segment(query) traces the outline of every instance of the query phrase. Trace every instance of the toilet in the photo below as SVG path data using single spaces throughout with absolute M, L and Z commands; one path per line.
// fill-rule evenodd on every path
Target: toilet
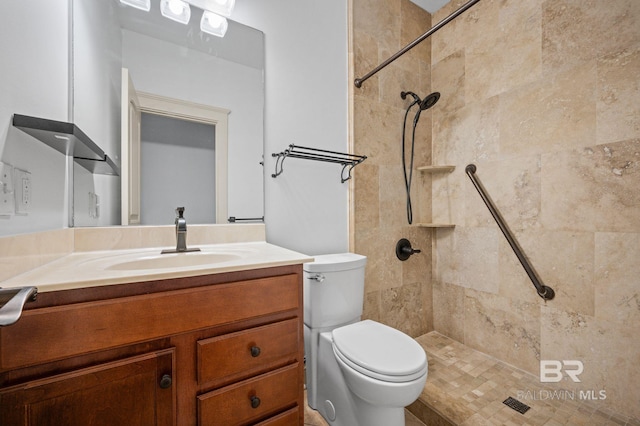
M 415 340 L 398 330 L 371 320 L 361 321 L 364 292 L 364 273 L 367 257 L 351 253 L 314 256 L 314 261 L 303 265 L 304 272 L 303 293 L 307 399 L 310 407 L 318 411 L 331 426 L 404 426 L 404 408 L 414 402 L 423 390 L 427 376 L 428 366 L 425 352 Z

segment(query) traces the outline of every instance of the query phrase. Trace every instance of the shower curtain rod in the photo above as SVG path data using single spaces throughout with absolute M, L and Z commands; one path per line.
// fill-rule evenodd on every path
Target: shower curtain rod
M 356 78 L 354 83 L 357 88 L 361 87 L 363 82 L 365 81 L 407 52 L 454 19 L 472 6 L 480 0 L 470 0 L 454 12 L 441 21 L 426 32 L 417 38 L 399 51 L 379 65 L 374 69 L 361 78 Z

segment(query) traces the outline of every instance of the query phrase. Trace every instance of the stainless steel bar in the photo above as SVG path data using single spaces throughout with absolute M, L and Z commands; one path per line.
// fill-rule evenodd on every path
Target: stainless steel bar
M 417 45 L 440 29 L 475 4 L 481 0 L 470 0 L 458 9 L 438 23 L 426 32 L 417 38 L 399 51 L 383 62 L 363 77 L 355 79 L 354 83 L 357 88 L 361 87 L 363 82 L 371 77 Z
M 553 289 L 543 284 L 542 281 L 524 253 L 523 250 L 513 235 L 507 224 L 479 179 L 475 174 L 477 169 L 474 164 L 468 164 L 465 169 L 466 174 L 467 174 L 499 227 L 533 284 L 539 296 L 546 300 L 554 299 L 555 293 Z

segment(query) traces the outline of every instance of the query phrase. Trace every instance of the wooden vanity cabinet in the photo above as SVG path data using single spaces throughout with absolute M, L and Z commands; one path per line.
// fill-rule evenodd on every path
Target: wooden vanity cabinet
M 90 288 L 40 294 L 37 301 L 26 305 L 21 319 L 12 326 L 0 328 L 0 425 L 246 425 L 279 426 L 303 424 L 303 381 L 302 265 L 295 265 L 195 277 Z

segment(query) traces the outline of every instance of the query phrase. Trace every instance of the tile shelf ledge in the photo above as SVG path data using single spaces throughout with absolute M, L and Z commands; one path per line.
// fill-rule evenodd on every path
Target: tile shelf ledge
M 13 114 L 12 125 L 65 155 L 74 157 L 74 161 L 92 173 L 119 176 L 119 168 L 110 157 L 81 130 L 74 123 L 63 122 L 29 116 Z
M 421 166 L 416 169 L 419 171 L 425 173 L 450 173 L 454 171 L 456 166 L 452 165 L 428 165 L 426 166 Z
M 455 228 L 456 224 L 442 223 L 417 223 L 413 225 L 421 228 Z

